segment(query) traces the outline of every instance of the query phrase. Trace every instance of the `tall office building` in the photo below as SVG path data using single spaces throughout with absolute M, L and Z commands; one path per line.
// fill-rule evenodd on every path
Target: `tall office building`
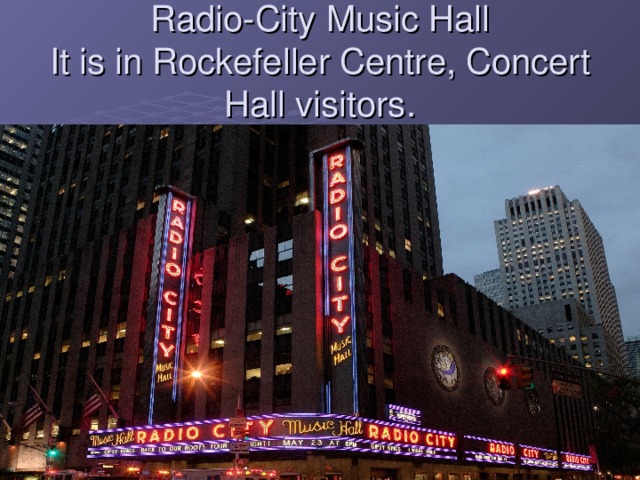
M 24 231 L 34 179 L 43 131 L 43 127 L 33 126 L 9 125 L 0 125 L 0 296 L 4 293 L 2 287 L 11 282 L 16 271 L 19 250 L 24 238 Z
M 503 296 L 507 307 L 511 309 L 574 297 L 604 330 L 609 341 L 606 346 L 611 371 L 624 374 L 627 365 L 620 318 L 615 291 L 610 279 L 602 240 L 598 232 L 578 200 L 569 201 L 558 185 L 542 189 L 505 201 L 505 219 L 497 220 L 494 224 L 503 281 Z
M 628 338 L 625 343 L 627 351 L 630 371 L 631 375 L 640 380 L 640 336 L 633 336 Z

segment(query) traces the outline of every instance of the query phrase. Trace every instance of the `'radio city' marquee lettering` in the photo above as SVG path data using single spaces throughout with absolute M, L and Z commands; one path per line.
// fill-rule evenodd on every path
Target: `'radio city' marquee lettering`
M 567 453 L 563 453 L 563 461 L 567 463 L 570 463 L 584 465 L 588 465 L 590 461 L 590 457 L 581 455 Z
M 154 257 L 154 265 L 158 265 L 154 275 L 153 285 L 157 285 L 157 300 L 155 316 L 156 321 L 154 347 L 150 410 L 148 420 L 152 423 L 154 399 L 157 392 L 157 388 L 166 384 L 172 384 L 172 398 L 175 400 L 177 380 L 176 374 L 180 360 L 180 348 L 186 289 L 192 230 L 193 201 L 185 194 L 181 194 L 169 188 L 160 201 L 156 232 L 156 241 L 159 245 Z
M 471 461 L 501 464 L 515 464 L 516 454 L 516 446 L 512 443 L 478 437 L 474 436 L 464 435 L 465 459 Z
M 489 453 L 495 453 L 513 456 L 515 456 L 515 445 L 511 444 L 507 444 L 499 443 L 489 442 Z
M 568 469 L 588 471 L 592 470 L 594 468 L 591 464 L 591 457 L 587 455 L 583 455 L 566 452 L 562 452 L 562 467 Z

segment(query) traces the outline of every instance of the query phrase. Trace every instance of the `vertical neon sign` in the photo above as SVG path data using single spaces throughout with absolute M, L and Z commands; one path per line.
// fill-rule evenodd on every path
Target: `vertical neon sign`
M 175 402 L 177 395 L 178 370 L 180 362 L 182 335 L 189 261 L 190 256 L 193 224 L 192 220 L 195 210 L 195 206 L 193 198 L 170 187 L 160 200 L 156 228 L 156 242 L 161 242 L 156 252 L 160 259 L 153 258 L 157 269 L 154 273 L 157 277 L 157 300 L 155 318 L 155 334 L 153 346 L 153 357 L 149 412 L 149 424 L 153 423 L 154 408 L 159 397 L 165 399 L 169 397 Z
M 358 413 L 358 387 L 356 317 L 353 212 L 353 191 L 351 146 L 338 144 L 324 153 L 322 162 L 323 180 L 323 214 L 324 314 L 328 335 L 327 368 L 331 370 L 331 380 L 329 390 L 329 411 L 353 409 L 353 413 Z M 350 389 L 352 394 L 349 402 L 342 401 L 336 402 L 336 398 L 345 398 Z

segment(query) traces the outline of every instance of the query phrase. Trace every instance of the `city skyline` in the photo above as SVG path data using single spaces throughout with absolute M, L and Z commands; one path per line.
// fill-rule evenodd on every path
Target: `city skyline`
M 530 190 L 556 185 L 561 187 L 570 200 L 578 199 L 587 211 L 603 240 L 611 278 L 616 290 L 625 338 L 640 334 L 640 299 L 636 298 L 640 276 L 636 270 L 640 257 L 635 247 L 640 243 L 640 214 L 635 207 L 634 198 L 640 174 L 640 126 L 513 126 L 431 126 L 431 133 L 445 273 L 454 272 L 472 284 L 474 275 L 499 267 L 493 221 L 504 217 L 504 200 L 525 194 Z

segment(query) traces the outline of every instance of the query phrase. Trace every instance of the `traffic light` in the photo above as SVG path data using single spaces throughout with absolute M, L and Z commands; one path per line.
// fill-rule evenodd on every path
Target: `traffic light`
M 514 376 L 516 384 L 515 388 L 520 389 L 533 389 L 535 386 L 533 382 L 533 372 L 532 368 L 524 365 L 514 365 L 512 367 L 514 372 Z
M 50 447 L 46 452 L 46 457 L 50 459 L 54 459 L 58 457 L 59 455 L 59 453 L 57 449 L 53 447 Z
M 507 390 L 511 389 L 511 377 L 512 373 L 510 367 L 502 366 L 496 372 L 496 380 L 498 387 L 502 390 Z

